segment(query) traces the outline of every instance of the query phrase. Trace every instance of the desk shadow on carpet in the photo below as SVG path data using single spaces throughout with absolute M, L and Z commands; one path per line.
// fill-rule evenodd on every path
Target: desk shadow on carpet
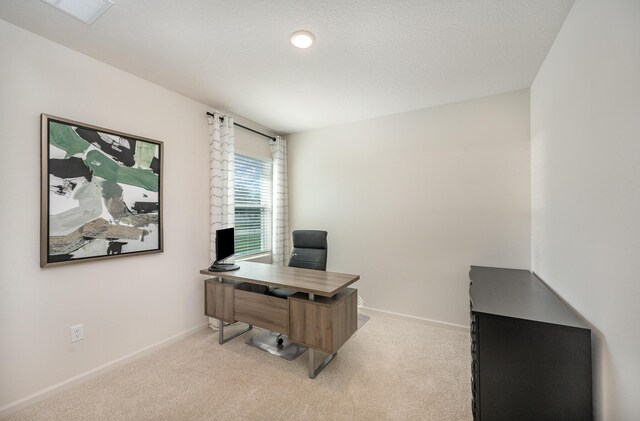
M 357 330 L 359 330 L 366 322 L 370 320 L 371 317 L 365 314 L 359 312 L 358 315 L 357 326 Z

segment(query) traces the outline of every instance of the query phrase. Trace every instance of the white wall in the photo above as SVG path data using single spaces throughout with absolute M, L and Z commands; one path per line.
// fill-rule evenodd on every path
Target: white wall
M 362 279 L 356 285 L 367 307 L 468 326 L 468 278 L 469 264 L 528 269 L 530 264 L 529 90 L 515 92 L 368 120 L 289 136 L 290 202 L 292 229 L 326 229 L 329 233 L 329 270 L 360 274 Z
M 208 264 L 209 188 L 208 129 L 205 113 L 207 107 L 177 94 L 73 51 L 0 20 L 0 177 L 2 184 L 0 203 L 0 367 L 0 411 L 18 407 L 14 403 L 40 391 L 203 324 L 203 278 L 197 271 Z M 42 112 L 164 141 L 165 145 L 164 168 L 164 253 L 39 269 L 40 116 Z M 69 326 L 84 322 L 85 340 L 72 344 L 69 340 Z M 242 147 L 251 149 L 251 139 L 237 129 Z
M 597 329 L 592 334 L 594 367 L 594 407 L 597 420 L 633 420 L 640 414 L 640 312 L 638 308 L 640 301 L 640 1 L 619 1 L 578 0 L 573 7 L 531 88 L 532 188 L 532 268 Z

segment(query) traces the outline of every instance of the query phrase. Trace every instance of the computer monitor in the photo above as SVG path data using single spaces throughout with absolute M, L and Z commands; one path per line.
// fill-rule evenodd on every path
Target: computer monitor
M 235 254 L 235 245 L 234 236 L 235 238 L 234 228 L 228 228 L 226 229 L 216 230 L 215 251 L 216 259 L 212 264 L 209 270 L 213 272 L 221 272 L 239 269 L 239 265 L 221 263 L 221 261 Z
M 235 254 L 234 232 L 234 228 L 228 228 L 226 229 L 216 230 L 216 238 L 215 243 L 216 259 L 215 263 L 218 263 L 227 258 Z

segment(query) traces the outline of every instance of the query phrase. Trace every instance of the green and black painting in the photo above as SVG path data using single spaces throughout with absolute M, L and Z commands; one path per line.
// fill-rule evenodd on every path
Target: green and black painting
M 87 127 L 74 123 L 47 118 L 48 162 L 48 250 L 47 263 L 53 263 L 100 257 L 161 250 L 160 202 L 161 186 L 161 142 L 148 140 Z

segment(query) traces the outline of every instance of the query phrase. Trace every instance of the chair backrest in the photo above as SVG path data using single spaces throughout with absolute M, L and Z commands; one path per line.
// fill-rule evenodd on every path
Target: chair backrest
M 292 232 L 293 242 L 293 247 L 289 263 L 289 266 L 319 270 L 325 271 L 327 264 L 327 232 L 315 230 L 296 230 Z

